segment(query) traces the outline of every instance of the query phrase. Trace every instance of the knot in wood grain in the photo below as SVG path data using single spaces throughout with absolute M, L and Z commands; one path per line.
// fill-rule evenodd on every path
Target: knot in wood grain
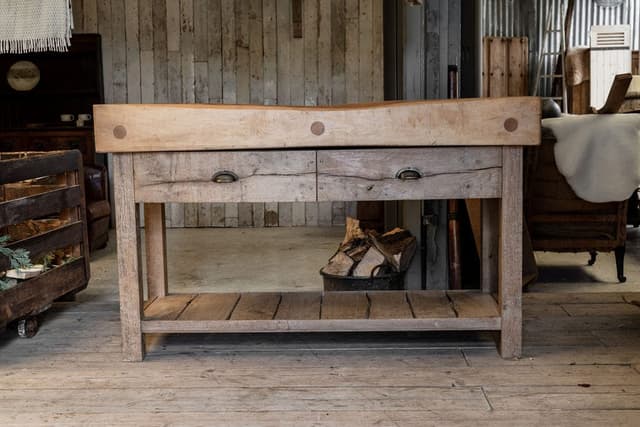
M 518 127 L 518 120 L 514 118 L 509 118 L 505 120 L 504 125 L 505 130 L 509 132 L 514 132 Z
M 113 134 L 115 138 L 119 139 L 123 139 L 127 135 L 127 131 L 125 127 L 121 125 L 117 125 L 113 130 Z
M 312 123 L 311 127 L 311 131 L 314 135 L 319 136 L 323 134 L 325 130 L 325 127 L 323 123 L 319 121 L 316 121 Z

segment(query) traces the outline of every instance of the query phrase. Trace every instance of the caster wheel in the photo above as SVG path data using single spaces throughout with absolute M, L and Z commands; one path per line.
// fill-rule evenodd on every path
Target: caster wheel
M 38 322 L 36 317 L 30 317 L 25 319 L 19 320 L 17 325 L 17 329 L 19 337 L 24 338 L 30 338 L 36 335 L 38 331 Z

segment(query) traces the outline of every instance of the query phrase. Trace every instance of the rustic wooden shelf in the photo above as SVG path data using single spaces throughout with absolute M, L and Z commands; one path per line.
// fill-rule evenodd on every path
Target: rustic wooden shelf
M 142 331 L 146 333 L 189 333 L 228 332 L 239 333 L 280 332 L 334 332 L 389 331 L 488 330 L 500 330 L 501 322 L 497 302 L 491 295 L 478 292 L 411 291 L 357 292 L 225 293 L 175 294 L 151 299 L 145 303 Z

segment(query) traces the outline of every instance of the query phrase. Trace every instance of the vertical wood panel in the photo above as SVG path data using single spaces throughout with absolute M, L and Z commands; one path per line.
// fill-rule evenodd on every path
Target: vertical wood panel
M 153 22 L 153 59 L 154 67 L 153 72 L 154 94 L 156 103 L 164 103 L 168 102 L 168 57 L 166 7 L 165 0 L 153 0 L 152 20 Z
M 290 60 L 291 50 L 291 17 L 290 0 L 277 0 L 277 91 L 278 103 L 284 105 L 291 105 L 291 64 Z
M 222 0 L 221 8 L 222 32 L 223 68 L 223 103 L 228 104 L 236 104 L 236 41 L 235 18 L 235 2 L 232 0 Z
M 249 60 L 250 82 L 250 103 L 259 105 L 264 103 L 264 69 L 263 54 L 264 50 L 263 45 L 263 25 L 262 4 L 262 0 L 251 0 L 249 4 L 248 21 L 249 19 L 249 32 L 248 36 L 249 46 Z
M 360 0 L 359 11 L 359 72 L 358 76 L 359 88 L 359 102 L 371 102 L 373 99 L 373 86 L 372 82 L 373 70 L 373 41 L 371 36 L 373 29 L 373 22 L 372 18 L 373 12 L 373 0 Z
M 440 21 L 441 17 L 439 1 L 431 1 L 424 4 L 426 15 L 425 21 L 426 41 L 426 54 L 425 58 L 426 80 L 426 99 L 436 99 L 440 98 L 441 86 L 441 77 L 440 73 L 441 57 L 440 47 L 441 45 L 440 39 L 441 35 L 440 30 Z
M 208 78 L 209 102 L 217 104 L 222 103 L 223 95 L 223 89 L 222 66 L 223 61 L 222 50 L 222 34 L 221 11 L 221 0 L 208 0 L 208 13 L 207 17 L 208 21 L 208 29 L 207 34 L 208 46 Z
M 303 29 L 304 51 L 304 105 L 313 106 L 318 105 L 318 66 L 319 62 L 318 39 L 318 0 L 305 0 L 303 3 Z
M 198 227 L 208 227 L 212 226 L 211 209 L 211 203 L 202 203 L 198 205 Z
M 236 102 L 239 104 L 248 104 L 250 101 L 250 68 L 249 45 L 249 0 L 236 2 L 235 18 L 236 38 L 235 44 L 236 46 Z
M 141 51 L 153 51 L 153 0 L 139 0 L 139 16 L 134 17 L 139 20 L 139 46 Z
M 194 0 L 180 0 L 180 27 L 181 31 L 180 38 L 181 70 L 181 80 L 182 103 L 195 103 L 195 91 L 194 48 L 193 1 Z
M 127 82 L 126 97 L 128 103 L 141 103 L 141 68 L 139 20 L 139 15 L 138 0 L 125 0 L 125 17 L 126 29 L 125 33 L 126 41 L 126 62 L 124 65 L 126 69 L 126 78 Z
M 332 32 L 331 36 L 332 54 L 332 103 L 338 105 L 346 103 L 345 68 L 345 51 L 346 47 L 345 32 L 345 0 L 332 0 L 331 5 L 331 26 Z
M 292 226 L 303 226 L 307 225 L 306 220 L 306 208 L 305 203 L 301 202 L 297 202 L 292 204 Z
M 263 203 L 257 203 L 253 205 L 253 226 L 256 227 L 260 227 L 260 228 L 265 226 L 265 204 Z
M 359 7 L 358 0 L 345 0 L 345 59 L 346 99 L 347 103 L 357 103 L 359 99 Z
M 85 32 L 84 25 L 84 8 L 83 1 L 76 0 L 72 2 L 72 12 L 74 32 Z
M 278 91 L 277 82 L 278 68 L 277 55 L 278 29 L 276 25 L 277 20 L 276 17 L 276 0 L 262 0 L 263 16 L 263 42 L 264 64 L 263 76 L 264 86 L 263 96 L 264 104 L 269 105 L 275 105 L 278 101 Z
M 124 0 L 111 0 L 111 7 L 112 38 L 113 58 L 113 103 L 127 103 L 127 64 L 125 8 Z
M 277 203 L 278 213 L 278 225 L 281 227 L 291 227 L 293 224 L 293 203 L 289 202 Z
M 238 227 L 253 227 L 253 205 L 250 203 L 238 203 Z
M 228 203 L 224 205 L 224 226 L 229 227 L 238 227 L 238 219 L 239 214 L 238 209 L 238 203 Z
M 194 54 L 194 101 L 197 103 L 209 103 L 209 90 L 208 85 L 209 81 L 208 64 L 208 15 L 207 0 L 194 0 L 193 9 L 193 32 Z
M 384 69 L 384 48 L 383 13 L 383 0 L 373 0 L 373 19 L 371 36 L 373 40 L 373 65 L 372 76 L 373 96 L 372 101 L 380 101 L 384 100 L 384 77 L 383 73 Z
M 140 78 L 141 82 L 140 97 L 142 103 L 153 103 L 155 99 L 154 91 L 155 79 L 154 61 L 153 16 L 153 0 L 140 0 L 139 7 L 139 24 L 140 46 Z
M 317 97 L 318 105 L 332 105 L 332 47 L 331 43 L 332 39 L 331 0 L 319 0 L 318 5 L 318 36 L 317 46 L 318 66 L 318 84 Z
M 83 0 L 83 31 L 87 33 L 98 33 L 98 17 L 97 0 Z
M 111 4 L 110 0 L 99 0 L 97 14 L 98 12 L 98 30 L 101 35 L 102 49 L 103 77 L 105 103 L 113 103 L 113 82 L 112 78 L 113 74 L 113 67 L 112 42 L 111 37 L 112 33 L 111 16 Z

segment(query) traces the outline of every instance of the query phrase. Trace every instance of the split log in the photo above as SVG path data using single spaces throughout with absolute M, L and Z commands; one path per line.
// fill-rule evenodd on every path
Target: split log
M 362 259 L 355 268 L 353 272 L 353 276 L 358 277 L 370 277 L 373 275 L 374 277 L 381 274 L 381 269 L 377 267 L 384 265 L 386 259 L 384 255 L 378 250 L 373 246 L 371 246 Z
M 341 251 L 338 251 L 330 260 L 329 262 L 322 270 L 323 273 L 336 276 L 348 276 L 354 264 L 354 260 L 349 257 L 348 255 Z
M 410 232 L 402 229 L 397 228 L 379 237 L 371 236 L 371 240 L 373 244 L 397 273 L 407 269 L 412 258 L 415 253 L 417 246 L 416 238 L 412 236 Z
M 366 235 L 360 227 L 360 220 L 350 217 L 346 217 L 346 227 L 345 236 L 341 245 L 341 248 L 350 245 L 351 242 L 361 239 L 366 239 Z

